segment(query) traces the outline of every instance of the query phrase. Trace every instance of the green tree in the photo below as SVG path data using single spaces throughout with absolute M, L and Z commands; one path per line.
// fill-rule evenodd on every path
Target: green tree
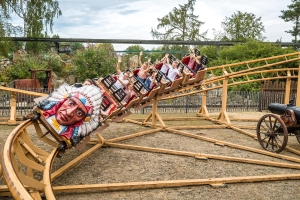
M 129 52 L 125 52 L 131 56 L 135 55 L 139 55 L 140 50 L 141 51 L 144 51 L 145 50 L 144 47 L 143 47 L 140 45 L 133 45 L 129 46 L 124 50 Z
M 288 30 L 284 32 L 289 33 L 294 37 L 293 43 L 294 42 L 299 42 L 298 37 L 300 33 L 300 24 L 299 26 L 300 20 L 300 1 L 298 0 L 292 0 L 292 4 L 288 5 L 288 10 L 283 10 L 281 11 L 282 15 L 280 16 L 278 16 L 286 22 L 293 22 L 294 26 L 293 26 L 292 30 Z
M 37 0 L 33 1 L 23 0 L 0 0 L 0 5 L 2 8 L 4 13 L 8 15 L 12 13 L 16 14 L 16 15 L 23 20 L 23 37 L 41 37 L 44 30 L 43 35 L 47 36 L 48 27 L 52 33 L 53 19 L 62 15 L 59 5 L 58 1 L 52 0 Z M 25 41 L 22 48 L 25 49 L 26 45 Z
M 11 81 L 17 79 L 24 79 L 31 78 L 31 74 L 29 70 L 30 69 L 51 69 L 59 76 L 61 75 L 63 67 L 63 64 L 59 55 L 48 52 L 49 53 L 43 55 L 39 54 L 35 54 L 29 53 L 13 61 L 12 65 L 9 66 L 5 71 L 5 75 L 9 81 Z M 45 78 L 45 74 L 40 72 L 37 76 L 37 78 L 41 81 Z
M 261 17 L 257 18 L 254 14 L 245 12 L 246 13 L 243 13 L 239 11 L 236 12 L 238 13 L 235 13 L 229 17 L 225 17 L 224 21 L 221 22 L 222 27 L 224 30 L 224 36 L 222 40 L 229 41 L 245 42 L 249 39 L 262 41 L 266 38 L 261 34 L 266 31 L 265 30 L 263 23 L 261 21 Z
M 10 24 L 10 17 L 8 13 L 4 11 L 5 10 L 1 7 L 1 3 L 0 6 L 0 37 L 2 38 L 0 44 L 0 57 L 2 56 L 7 57 L 8 55 L 9 50 L 12 45 L 12 41 L 3 37 L 8 37 L 12 35 L 18 35 L 21 31 L 21 27 L 17 26 L 13 26 L 11 22 Z
M 187 4 L 179 5 L 179 8 L 175 7 L 172 11 L 162 18 L 158 18 L 158 22 L 157 29 L 151 29 L 151 33 L 153 38 L 164 40 L 180 40 L 184 41 L 207 40 L 206 35 L 207 31 L 201 34 L 200 31 L 200 27 L 205 23 L 198 20 L 198 16 L 193 14 L 196 0 L 188 0 Z M 159 32 L 158 29 L 163 29 L 163 32 Z
M 115 54 L 113 46 L 110 44 L 100 44 L 98 45 L 89 45 L 87 48 L 78 50 L 72 59 L 72 63 L 74 68 L 74 74 L 82 81 L 87 78 L 105 77 L 106 75 L 114 73 L 116 71 L 117 59 L 117 55 Z

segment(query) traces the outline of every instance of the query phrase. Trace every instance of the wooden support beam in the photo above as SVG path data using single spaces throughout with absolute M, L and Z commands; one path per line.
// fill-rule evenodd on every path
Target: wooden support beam
M 198 139 L 209 142 L 219 145 L 224 146 L 226 146 L 243 150 L 261 154 L 271 156 L 277 158 L 291 161 L 295 162 L 300 163 L 300 159 L 280 154 L 274 153 L 267 151 L 259 149 L 257 149 L 245 146 L 232 143 L 215 139 L 206 137 L 203 136 L 190 133 L 172 129 L 170 128 L 165 129 L 168 131 L 182 135 L 193 138 Z
M 80 155 L 62 167 L 51 174 L 51 180 L 55 180 L 57 178 L 65 172 L 71 168 L 75 166 L 90 155 L 103 146 L 103 145 L 99 143 L 97 144 Z
M 286 81 L 285 93 L 285 97 L 284 104 L 288 104 L 290 99 L 291 84 L 291 78 L 287 78 Z M 287 77 L 291 77 L 291 75 L 290 71 L 287 71 L 288 75 L 287 73 Z
M 205 125 L 201 126 L 175 126 L 169 127 L 167 128 L 179 130 L 184 129 L 222 129 L 227 128 L 227 125 Z
M 162 117 L 163 121 L 184 121 L 188 120 L 189 121 L 197 121 L 203 117 Z M 146 119 L 144 118 L 133 118 L 130 120 L 143 121 Z M 126 120 L 125 118 L 124 120 Z
M 157 110 L 158 101 L 157 100 L 157 96 L 154 100 L 153 104 L 152 105 L 152 125 L 155 125 L 157 120 L 156 116 Z
M 66 193 L 79 192 L 102 191 L 111 191 L 126 190 L 145 189 L 149 189 L 175 187 L 193 186 L 208 185 L 218 184 L 241 183 L 249 183 L 271 181 L 300 180 L 300 174 L 280 174 L 278 175 L 251 176 L 237 177 L 214 178 L 204 179 L 200 179 L 178 180 L 158 181 L 138 182 L 117 183 L 103 184 L 76 185 L 62 186 L 53 186 L 54 193 Z
M 294 164 L 284 163 L 269 161 L 257 160 L 253 159 L 241 158 L 227 156 L 223 156 L 211 154 L 193 153 L 195 152 L 179 151 L 166 149 L 158 148 L 145 147 L 141 146 L 122 144 L 112 143 L 106 142 L 106 145 L 113 147 L 120 148 L 149 152 L 160 153 L 175 155 L 186 156 L 193 157 L 197 156 L 210 158 L 213 159 L 227 161 L 236 162 L 247 163 L 252 164 L 269 166 L 296 169 L 300 169 L 300 165 L 298 164 Z
M 9 124 L 7 125 L 15 125 L 17 124 L 16 119 L 16 109 L 17 105 L 16 100 L 16 93 L 12 92 L 11 91 L 10 107 L 10 118 L 7 123 Z
M 108 141 L 106 142 L 117 142 L 122 141 L 128 139 L 129 139 L 137 137 L 144 135 L 153 133 L 158 132 L 164 129 L 160 128 L 156 128 L 158 129 L 153 129 L 141 132 L 128 135 L 116 138 L 106 140 Z
M 143 125 L 143 122 L 141 122 L 131 119 L 124 119 L 125 123 L 126 122 L 134 123 L 139 125 Z
M 227 105 L 227 98 L 228 82 L 228 77 L 226 77 L 223 81 L 222 99 L 222 106 L 221 111 L 218 117 L 217 116 L 217 120 L 218 120 L 222 123 L 230 125 L 231 123 L 226 111 Z M 228 74 L 226 70 L 224 69 L 223 68 L 223 72 L 226 76 Z
M 202 103 L 200 109 L 198 113 L 198 116 L 208 117 L 209 116 L 208 111 L 206 106 L 207 104 L 207 91 L 203 91 L 205 92 L 202 92 Z
M 300 95 L 300 90 L 297 90 L 296 95 L 296 97 L 299 97 L 297 98 L 296 99 L 296 104 L 295 105 L 299 107 L 300 105 L 300 97 L 299 99 Z M 298 75 L 297 88 L 300 88 L 300 73 L 298 73 Z M 298 68 L 299 66 L 299 68 L 298 72 L 300 71 L 300 62 Z M 297 56 L 300 57 L 300 54 Z

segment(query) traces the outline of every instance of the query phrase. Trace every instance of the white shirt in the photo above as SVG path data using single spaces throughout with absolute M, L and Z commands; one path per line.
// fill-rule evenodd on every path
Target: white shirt
M 179 73 L 178 69 L 177 68 L 173 68 L 171 67 L 168 72 L 168 78 L 172 80 L 173 82 L 174 80 Z
M 170 65 L 167 65 L 163 64 L 160 70 L 162 72 L 163 72 L 165 75 L 170 67 L 171 69 Z
M 116 81 L 114 85 L 118 88 L 116 89 L 124 88 L 124 87 L 119 80 L 119 79 L 126 85 L 128 85 L 129 81 L 130 80 L 123 80 L 123 73 L 120 73 L 119 76 L 118 80 Z

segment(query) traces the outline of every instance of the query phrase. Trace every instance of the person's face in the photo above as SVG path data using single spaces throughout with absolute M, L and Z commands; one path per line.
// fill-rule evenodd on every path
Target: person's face
M 128 85 L 128 89 L 131 90 L 135 89 L 134 88 L 133 85 Z
M 59 124 L 64 125 L 71 125 L 75 124 L 85 118 L 87 114 L 87 111 L 85 107 L 80 100 L 74 97 L 71 97 L 65 101 L 57 111 L 56 114 L 56 119 Z
M 129 74 L 128 73 L 124 73 L 123 78 L 123 80 L 128 80 L 129 78 Z
M 172 64 L 172 68 L 175 69 L 177 67 L 178 63 L 174 62 Z
M 143 64 L 143 68 L 145 71 L 148 67 L 148 64 L 146 63 Z
M 86 85 L 90 85 L 92 84 L 88 81 L 86 81 L 82 84 L 85 86 Z

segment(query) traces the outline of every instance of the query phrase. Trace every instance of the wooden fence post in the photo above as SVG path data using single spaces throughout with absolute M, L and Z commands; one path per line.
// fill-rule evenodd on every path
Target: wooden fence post
M 291 77 L 290 79 L 291 74 L 289 70 L 287 73 L 287 76 L 290 77 L 286 79 L 285 95 L 285 97 L 284 104 L 288 104 L 290 99 L 291 84 Z
M 227 98 L 228 82 L 228 77 L 227 77 L 223 80 L 223 84 L 222 99 L 222 105 L 221 112 L 218 117 L 217 120 L 218 120 L 222 123 L 228 124 L 232 124 L 231 123 L 226 111 L 227 105 Z
M 198 113 L 198 116 L 201 116 L 205 117 L 209 116 L 206 105 L 207 105 L 207 91 L 203 91 L 202 94 L 202 103 L 200 109 Z
M 13 125 L 17 124 L 16 121 L 16 109 L 17 105 L 16 100 L 16 93 L 13 93 L 12 91 L 11 95 L 10 106 L 11 111 L 10 109 L 10 119 L 8 121 L 8 125 Z
M 298 70 L 297 88 L 298 88 L 296 94 L 296 106 L 300 106 L 300 89 L 299 91 L 300 85 L 300 74 Z M 299 71 L 300 69 L 300 63 L 299 65 Z M 300 58 L 300 55 L 299 56 Z

